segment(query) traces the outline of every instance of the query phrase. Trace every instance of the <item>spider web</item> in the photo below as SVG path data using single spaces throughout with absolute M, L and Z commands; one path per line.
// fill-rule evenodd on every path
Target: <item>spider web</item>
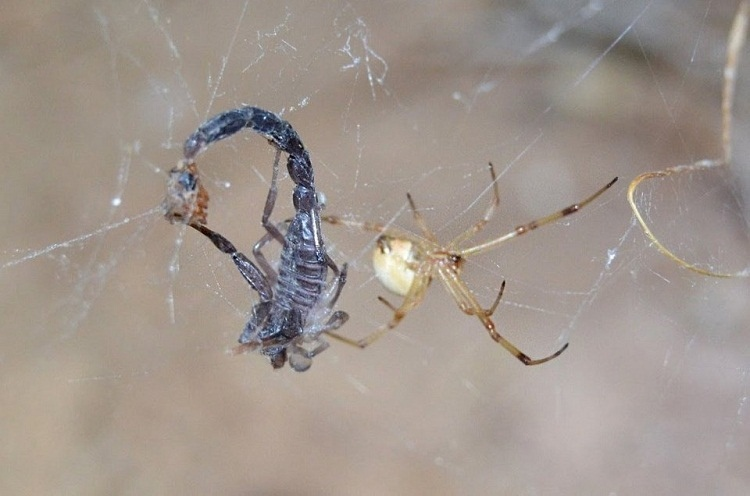
M 748 280 L 703 278 L 679 267 L 652 249 L 624 200 L 628 182 L 643 172 L 720 156 L 722 74 L 727 33 L 738 2 L 602 1 L 369 4 L 365 2 L 227 2 L 208 10 L 204 3 L 94 0 L 59 7 L 10 4 L 3 16 L 3 87 L 5 171 L 0 297 L 5 323 L 0 343 L 3 445 L 2 493 L 350 493 L 353 486 L 371 493 L 616 493 L 744 494 L 750 485 Z M 478 319 L 463 315 L 437 282 L 397 329 L 363 352 L 334 342 L 306 373 L 274 372 L 259 355 L 228 356 L 256 299 L 229 260 L 196 234 L 164 222 L 159 208 L 168 171 L 181 156 L 182 140 L 208 116 L 247 103 L 280 113 L 293 124 L 309 149 L 329 213 L 388 223 L 416 232 L 404 195 L 409 191 L 438 238 L 447 242 L 481 217 L 492 194 L 486 163 L 492 160 L 499 177 L 501 208 L 475 242 L 485 241 L 588 196 L 616 175 L 621 181 L 583 211 L 468 261 L 462 276 L 482 304 L 490 304 L 503 279 L 508 287 L 494 318 L 500 332 L 533 358 L 571 342 L 563 356 L 539 367 L 525 368 L 489 338 Z M 739 272 L 750 260 L 747 219 L 748 61 L 738 73 L 732 169 L 686 174 L 642 186 L 636 200 L 657 236 L 684 258 L 718 271 Z M 247 132 L 213 147 L 199 159 L 211 196 L 208 223 L 247 253 L 262 233 L 259 222 L 275 152 L 259 138 Z M 375 298 L 384 294 L 369 265 L 373 234 L 323 226 L 333 259 L 350 264 L 350 277 L 338 307 L 352 315 L 342 332 L 358 339 L 388 320 L 391 312 Z M 292 215 L 289 179 L 283 177 L 274 220 Z

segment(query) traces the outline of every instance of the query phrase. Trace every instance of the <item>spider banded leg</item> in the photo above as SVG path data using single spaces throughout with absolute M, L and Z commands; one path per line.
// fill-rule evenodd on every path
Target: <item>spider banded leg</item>
M 477 307 L 482 311 L 477 313 L 474 306 L 466 304 L 462 298 L 458 294 L 453 291 L 454 287 L 450 285 L 447 278 L 454 279 L 452 278 L 458 279 L 458 276 L 450 274 L 442 278 L 446 286 L 449 293 L 457 303 L 461 311 L 469 315 L 483 315 L 490 318 L 496 310 L 503 296 L 507 281 L 503 280 L 499 289 L 496 297 L 491 307 L 486 309 L 477 304 Z M 468 296 L 473 299 L 475 298 L 472 292 L 467 292 Z M 465 291 L 469 291 L 467 287 Z
M 388 233 L 389 236 L 410 242 L 415 244 L 423 242 L 420 238 L 409 232 L 401 229 L 395 226 L 387 226 L 381 223 L 350 220 L 334 215 L 322 215 L 321 220 L 327 223 L 338 226 L 342 226 L 353 229 L 357 229 L 370 232 L 381 233 Z
M 413 283 L 408 293 L 405 295 L 401 306 L 396 307 L 383 297 L 378 295 L 378 300 L 387 306 L 393 313 L 392 319 L 386 324 L 364 337 L 358 340 L 349 338 L 333 332 L 327 332 L 328 335 L 344 343 L 361 348 L 365 348 L 399 325 L 399 324 L 409 311 L 418 306 L 423 300 L 430 283 L 429 272 L 429 268 L 426 273 L 422 272 L 417 272 Z
M 479 254 L 492 249 L 510 239 L 527 233 L 540 227 L 558 220 L 564 217 L 575 213 L 594 200 L 611 187 L 619 178 L 616 177 L 592 195 L 580 202 L 571 205 L 561 210 L 549 215 L 518 226 L 512 231 L 495 239 L 467 249 L 460 250 L 456 253 L 463 257 Z
M 480 232 L 491 219 L 500 201 L 496 175 L 495 173 L 493 164 L 489 161 L 489 169 L 491 177 L 491 184 L 493 188 L 493 197 L 483 217 L 476 223 L 464 232 L 451 241 L 448 247 L 450 249 L 454 249 L 459 246 L 464 242 Z
M 339 216 L 333 215 L 322 215 L 321 220 L 333 225 L 343 226 L 356 229 L 360 229 L 366 231 L 381 233 L 386 230 L 386 226 L 382 224 L 378 223 L 356 221 L 345 219 Z
M 413 216 L 415 222 L 418 226 L 424 237 L 435 244 L 439 243 L 433 231 L 428 227 L 426 222 L 421 214 L 417 209 L 412 197 L 410 193 L 407 192 L 407 199 L 411 208 Z
M 499 205 L 499 192 L 493 164 L 490 162 L 488 166 L 491 177 L 491 183 L 493 187 L 493 197 L 483 217 L 477 223 L 453 240 L 450 246 L 458 246 L 464 241 L 469 239 L 482 230 L 491 219 L 497 206 Z M 378 223 L 352 221 L 333 215 L 322 216 L 322 220 L 334 225 L 342 225 L 347 227 L 361 229 L 367 231 L 383 233 L 387 230 L 392 232 L 395 231 L 394 236 L 404 239 L 411 240 L 412 236 L 406 232 L 400 232 L 394 228 L 388 228 L 382 224 Z M 437 240 L 432 230 L 428 227 L 426 222 L 422 216 L 418 211 L 411 195 L 407 192 L 407 198 L 415 221 L 426 238 L 437 244 Z
M 493 165 L 490 161 L 488 165 L 491 177 L 491 184 L 493 188 L 493 197 L 483 217 L 472 226 L 454 239 L 447 248 L 449 250 L 461 244 L 481 231 L 491 219 L 495 210 L 499 204 L 499 192 L 497 184 L 497 180 Z M 407 198 L 415 221 L 419 227 L 425 238 L 437 244 L 438 242 L 434 232 L 429 227 L 424 219 L 417 209 L 410 193 L 407 193 Z
M 422 301 L 431 282 L 431 267 L 427 265 L 413 267 L 415 271 L 414 280 L 407 293 L 403 295 L 403 300 L 401 306 L 397 307 L 382 296 L 378 296 L 378 300 L 389 308 L 393 313 L 391 320 L 386 324 L 359 340 L 349 338 L 332 332 L 327 332 L 330 336 L 349 345 L 364 348 L 375 342 L 388 332 L 398 326 L 408 312 L 417 307 Z M 408 232 L 395 227 L 387 227 L 380 223 L 354 221 L 331 215 L 322 216 L 322 220 L 334 225 L 339 225 L 371 232 L 382 233 L 388 232 L 388 235 L 411 243 L 416 246 L 424 241 L 418 237 Z M 416 221 L 426 226 L 421 216 L 413 205 L 413 201 L 409 198 Z
M 568 342 L 552 355 L 539 359 L 532 359 L 498 333 L 494 322 L 491 318 L 499 303 L 505 288 L 504 280 L 492 307 L 485 309 L 481 307 L 474 296 L 455 271 L 439 270 L 439 274 L 447 290 L 456 301 L 459 307 L 465 314 L 477 316 L 484 326 L 492 339 L 501 345 L 525 365 L 536 365 L 544 363 L 557 357 L 568 347 Z

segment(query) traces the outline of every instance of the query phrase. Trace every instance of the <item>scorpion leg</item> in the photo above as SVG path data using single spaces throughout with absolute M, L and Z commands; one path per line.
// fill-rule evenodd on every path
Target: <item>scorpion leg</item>
M 346 282 L 348 268 L 348 264 L 344 263 L 340 270 L 330 256 L 326 252 L 326 265 L 334 272 L 334 279 L 332 282 L 330 287 L 333 291 L 333 295 L 328 302 L 328 308 L 332 308 L 337 301 Z
M 255 264 L 254 264 L 242 253 L 238 251 L 230 241 L 220 234 L 203 225 L 197 224 L 190 224 L 190 226 L 197 230 L 210 239 L 215 246 L 221 251 L 231 256 L 235 264 L 242 275 L 251 287 L 259 294 L 261 301 L 270 301 L 273 297 L 273 291 L 268 279 Z
M 329 343 L 325 341 L 318 341 L 318 345 L 313 350 L 308 350 L 301 346 L 296 344 L 292 344 L 287 348 L 289 363 L 293 370 L 299 372 L 303 372 L 309 369 L 312 364 L 312 358 L 322 352 L 329 347 Z
M 270 235 L 280 243 L 283 244 L 284 240 L 284 236 L 275 225 L 268 221 L 274 209 L 278 191 L 277 180 L 278 182 L 278 166 L 281 150 L 277 150 L 273 166 L 272 173 L 271 185 L 269 189 L 261 220 L 262 225 Z
M 277 184 L 278 172 L 278 164 L 281 151 L 277 150 L 274 162 L 271 183 L 266 200 L 261 221 L 263 226 L 267 232 L 254 246 L 252 251 L 256 260 L 264 272 L 268 275 L 272 285 L 274 285 L 277 279 L 276 271 L 272 268 L 260 249 L 272 239 L 277 240 L 282 246 L 284 243 L 284 236 L 277 226 L 268 221 L 274 208 L 278 190 Z
M 332 259 L 326 253 L 326 263 L 334 273 L 334 278 L 329 287 L 327 293 L 333 293 L 327 300 L 326 307 L 331 310 L 335 305 L 346 282 L 348 265 L 345 262 L 340 270 Z M 335 311 L 320 331 L 327 334 L 339 328 L 349 319 L 349 315 L 343 311 Z

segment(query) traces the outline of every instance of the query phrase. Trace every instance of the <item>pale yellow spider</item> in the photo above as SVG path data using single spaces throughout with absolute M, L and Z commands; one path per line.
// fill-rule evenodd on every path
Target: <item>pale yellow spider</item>
M 411 195 L 407 193 L 407 198 L 415 221 L 421 232 L 421 236 L 377 223 L 352 221 L 333 215 L 323 216 L 323 220 L 330 223 L 380 233 L 373 251 L 373 264 L 376 276 L 383 286 L 393 293 L 405 297 L 398 308 L 382 297 L 377 298 L 394 312 L 390 322 L 360 340 L 354 340 L 332 332 L 327 334 L 346 343 L 363 348 L 371 344 L 398 325 L 406 314 L 421 303 L 434 276 L 438 276 L 463 313 L 478 316 L 492 339 L 500 344 L 525 365 L 537 365 L 557 357 L 567 348 L 568 343 L 551 355 L 540 359 L 532 359 L 503 337 L 497 330 L 491 317 L 499 304 L 506 284 L 503 280 L 492 307 L 485 309 L 479 304 L 471 291 L 460 278 L 460 273 L 466 258 L 492 249 L 511 239 L 576 212 L 602 194 L 617 181 L 617 177 L 588 198 L 552 214 L 519 226 L 503 236 L 469 248 L 459 247 L 481 231 L 491 218 L 500 201 L 495 173 L 491 162 L 489 166 L 494 194 L 490 204 L 482 218 L 477 223 L 445 245 L 441 245 L 417 209 Z

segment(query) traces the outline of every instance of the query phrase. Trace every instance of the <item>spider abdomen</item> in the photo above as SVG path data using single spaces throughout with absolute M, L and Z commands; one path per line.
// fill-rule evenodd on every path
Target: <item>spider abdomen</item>
M 372 262 L 376 277 L 385 288 L 395 294 L 405 296 L 412 285 L 415 277 L 414 264 L 419 258 L 411 241 L 383 235 L 379 237 L 373 250 Z

